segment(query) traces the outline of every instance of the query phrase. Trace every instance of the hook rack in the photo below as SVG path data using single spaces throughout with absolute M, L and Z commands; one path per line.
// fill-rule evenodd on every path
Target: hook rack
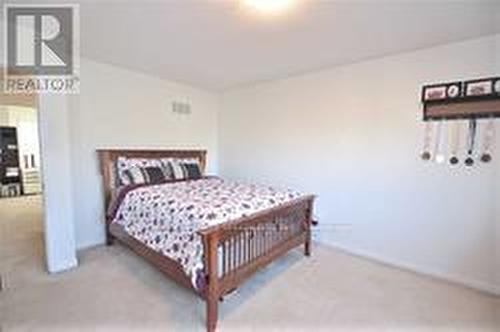
M 427 85 L 422 88 L 423 118 L 424 121 L 469 119 L 492 118 L 500 118 L 500 77 L 492 77 L 460 82 L 452 82 L 437 84 Z

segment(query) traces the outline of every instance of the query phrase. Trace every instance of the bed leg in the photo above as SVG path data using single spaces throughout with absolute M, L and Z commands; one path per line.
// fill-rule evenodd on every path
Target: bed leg
M 212 233 L 203 237 L 204 248 L 205 252 L 205 265 L 207 277 L 206 303 L 207 307 L 206 314 L 206 320 L 207 332 L 214 332 L 216 328 L 218 317 L 218 304 L 220 296 L 218 281 L 218 260 L 217 262 L 218 233 Z
M 106 229 L 106 245 L 109 246 L 113 245 L 114 243 L 115 238 L 114 237 L 110 232 L 109 229 Z
M 208 300 L 207 298 L 207 313 L 206 318 L 207 332 L 214 332 L 216 329 L 217 322 L 218 316 L 218 300 L 217 298 L 213 299 L 209 298 Z
M 306 225 L 306 237 L 304 245 L 304 252 L 305 256 L 309 257 L 311 254 L 311 250 L 312 234 L 311 230 L 312 222 L 312 202 L 308 203 L 310 204 L 307 209 L 306 218 L 307 218 Z
M 307 238 L 304 244 L 304 252 L 305 256 L 309 257 L 311 254 L 311 241 L 310 232 L 307 236 Z

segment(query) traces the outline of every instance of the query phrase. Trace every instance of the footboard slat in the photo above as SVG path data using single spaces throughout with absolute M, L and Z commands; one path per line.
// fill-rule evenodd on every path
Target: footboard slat
M 288 251 L 304 243 L 305 239 L 305 235 L 298 237 L 292 238 L 278 246 L 275 250 L 271 251 L 266 255 L 262 255 L 254 260 L 251 264 L 246 264 L 241 267 L 237 270 L 229 274 L 220 280 L 220 288 L 222 295 L 240 285 L 242 280 L 246 279 L 257 271 Z
M 218 235 L 220 249 L 218 283 L 225 289 L 236 287 L 233 281 L 235 277 L 242 274 L 253 266 L 260 267 L 262 259 L 280 247 L 286 247 L 290 243 L 305 243 L 308 239 L 312 204 L 312 200 L 303 200 L 289 206 L 255 218 L 248 218 L 240 222 L 214 230 Z

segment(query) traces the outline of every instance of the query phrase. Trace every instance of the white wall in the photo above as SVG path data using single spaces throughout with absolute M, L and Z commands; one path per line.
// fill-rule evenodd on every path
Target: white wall
M 217 141 L 217 112 L 219 108 L 219 96 L 183 85 L 158 79 L 135 72 L 91 61 L 83 58 L 81 64 L 81 81 L 80 94 L 72 97 L 70 102 L 71 114 L 71 155 L 75 225 L 77 246 L 81 248 L 103 243 L 104 239 L 103 212 L 103 203 L 99 170 L 95 150 L 99 148 L 116 147 L 204 148 L 208 150 L 208 171 L 212 173 L 216 172 Z M 171 111 L 172 100 L 188 101 L 192 107 L 192 115 L 179 115 Z
M 331 69 L 298 77 L 232 90 L 223 95 L 219 126 L 220 171 L 223 176 L 234 178 L 249 178 L 298 188 L 318 195 L 316 209 L 321 225 L 318 239 L 354 252 L 424 272 L 462 282 L 481 289 L 492 290 L 495 286 L 495 250 L 494 171 L 499 164 L 481 165 L 473 169 L 455 168 L 422 162 L 419 157 L 423 134 L 422 109 L 419 99 L 421 86 L 428 83 L 487 76 L 500 73 L 494 66 L 499 53 L 495 54 L 495 44 L 500 38 L 496 36 L 463 42 Z

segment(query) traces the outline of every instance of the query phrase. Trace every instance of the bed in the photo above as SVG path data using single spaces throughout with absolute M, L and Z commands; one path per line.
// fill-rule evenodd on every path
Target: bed
M 129 150 L 97 150 L 100 163 L 106 212 L 106 241 L 109 246 L 118 240 L 181 285 L 190 289 L 206 301 L 206 331 L 216 331 L 219 301 L 257 271 L 294 248 L 303 246 L 305 255 L 309 256 L 311 252 L 311 236 L 312 214 L 314 197 L 289 190 L 277 190 L 271 187 L 228 181 L 215 177 L 200 176 L 187 179 L 122 187 L 118 190 L 121 174 L 116 170 L 121 160 L 194 160 L 204 174 L 206 162 L 206 150 Z

